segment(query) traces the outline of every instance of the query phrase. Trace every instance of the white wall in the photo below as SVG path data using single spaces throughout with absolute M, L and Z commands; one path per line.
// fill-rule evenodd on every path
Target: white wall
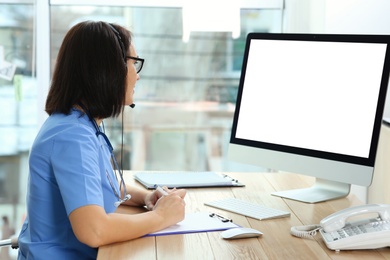
M 388 0 L 326 0 L 326 6 L 325 10 L 326 14 L 325 25 L 325 30 L 337 33 L 353 33 L 376 34 L 390 34 L 390 24 L 389 26 L 390 18 L 389 14 L 390 8 L 390 1 Z
M 390 0 L 285 0 L 285 7 L 283 29 L 285 33 L 338 33 L 353 34 L 390 34 Z M 362 202 L 367 202 L 367 188 L 359 186 L 352 185 L 351 193 L 354 193 Z M 387 98 L 384 116 L 390 117 L 390 88 L 387 93 Z
M 285 0 L 284 25 L 282 30 L 286 33 L 337 33 L 360 34 L 390 34 L 390 0 Z M 387 93 L 387 99 L 384 116 L 390 117 L 390 89 Z
M 366 34 L 390 34 L 390 0 L 326 0 L 324 31 L 328 33 L 343 33 Z M 388 90 L 387 95 L 387 99 L 384 116 L 390 117 L 390 91 Z
M 324 32 L 329 33 L 341 33 L 364 34 L 390 34 L 390 0 L 326 0 L 324 28 Z M 366 193 L 365 188 L 357 186 L 353 186 L 351 192 L 355 193 L 362 201 L 365 193 Z M 386 103 L 384 112 L 384 116 L 390 117 L 390 90 L 387 91 Z M 378 172 L 375 169 L 373 185 L 375 181 Z

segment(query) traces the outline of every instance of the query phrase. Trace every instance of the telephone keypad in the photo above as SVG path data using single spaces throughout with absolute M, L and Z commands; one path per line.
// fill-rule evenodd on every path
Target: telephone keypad
M 361 234 L 376 232 L 382 231 L 385 230 L 390 230 L 390 221 L 388 220 L 384 220 L 372 219 L 367 222 L 367 220 L 362 223 L 347 224 L 344 228 L 336 231 L 327 233 L 325 232 L 323 233 L 324 237 L 327 241 L 334 241 L 353 236 Z

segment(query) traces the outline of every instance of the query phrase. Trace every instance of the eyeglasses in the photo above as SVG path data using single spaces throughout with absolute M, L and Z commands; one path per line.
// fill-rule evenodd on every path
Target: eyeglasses
M 126 56 L 126 59 L 131 59 L 136 61 L 133 63 L 135 67 L 137 74 L 141 71 L 142 68 L 144 63 L 144 59 L 136 57 L 128 56 Z

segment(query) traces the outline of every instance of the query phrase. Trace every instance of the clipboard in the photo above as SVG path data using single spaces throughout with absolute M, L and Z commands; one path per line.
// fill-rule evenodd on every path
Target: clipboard
M 165 186 L 169 188 L 190 188 L 213 187 L 241 187 L 246 186 L 236 180 L 232 178 L 225 174 L 218 173 L 216 172 L 207 171 L 203 172 L 139 172 L 134 174 L 134 179 L 141 183 L 145 188 L 149 189 L 153 189 L 157 186 Z
M 187 213 L 184 220 L 176 224 L 162 230 L 152 233 L 145 235 L 146 236 L 159 236 L 181 234 L 194 233 L 207 232 L 220 231 L 240 227 L 240 226 L 234 223 L 229 219 L 223 217 L 217 214 L 204 212 L 198 212 L 194 213 Z

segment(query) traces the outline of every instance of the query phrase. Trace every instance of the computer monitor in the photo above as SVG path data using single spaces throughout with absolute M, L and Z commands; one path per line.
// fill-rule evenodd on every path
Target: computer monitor
M 228 153 L 229 160 L 262 166 L 267 168 L 317 177 L 315 184 L 307 189 L 277 192 L 272 194 L 286 198 L 312 203 L 343 197 L 349 194 L 351 184 L 366 186 L 371 185 L 389 76 L 390 62 L 389 49 L 390 35 L 342 35 L 250 33 L 247 38 Z

